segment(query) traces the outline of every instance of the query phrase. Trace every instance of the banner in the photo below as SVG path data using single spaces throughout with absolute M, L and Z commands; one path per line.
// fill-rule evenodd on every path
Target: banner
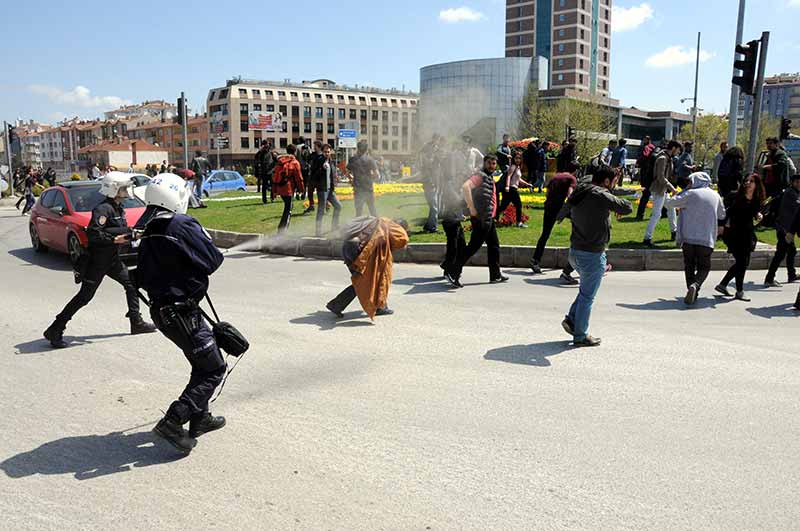
M 248 118 L 249 130 L 260 130 L 270 132 L 282 132 L 282 114 L 278 112 L 274 113 L 262 113 L 256 112 L 254 113 L 250 113 Z

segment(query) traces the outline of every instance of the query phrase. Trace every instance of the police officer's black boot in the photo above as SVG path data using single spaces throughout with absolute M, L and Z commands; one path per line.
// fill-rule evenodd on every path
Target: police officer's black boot
M 173 402 L 163 419 L 159 420 L 152 432 L 162 437 L 169 443 L 183 453 L 188 454 L 197 444 L 197 439 L 189 436 L 183 428 L 183 423 L 178 412 L 178 410 L 187 408 L 179 402 Z
M 137 313 L 138 314 L 129 315 L 131 326 L 131 334 L 133 335 L 151 333 L 155 332 L 157 329 L 154 325 L 143 320 L 142 315 Z
M 66 326 L 66 321 L 58 318 L 44 331 L 43 335 L 50 343 L 52 347 L 58 349 L 65 348 L 68 346 L 62 337 Z
M 220 429 L 225 426 L 226 422 L 225 418 L 221 416 L 212 416 L 210 412 L 206 412 L 207 413 L 195 416 L 190 419 L 190 426 L 189 433 L 190 437 L 198 437 L 203 434 Z

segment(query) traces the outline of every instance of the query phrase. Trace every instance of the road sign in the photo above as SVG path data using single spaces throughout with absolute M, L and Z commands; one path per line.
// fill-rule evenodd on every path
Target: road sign
M 338 132 L 338 147 L 351 149 L 357 147 L 357 138 L 358 134 L 357 130 L 353 129 L 340 129 Z
M 793 152 L 800 152 L 800 138 L 789 138 L 791 139 L 786 139 L 782 141 L 786 151 Z
M 358 134 L 356 130 L 352 129 L 340 129 L 338 132 L 338 138 L 341 139 L 356 139 Z

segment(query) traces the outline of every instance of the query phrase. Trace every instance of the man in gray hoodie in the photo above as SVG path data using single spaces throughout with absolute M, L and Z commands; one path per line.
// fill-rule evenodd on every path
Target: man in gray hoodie
M 680 209 L 677 224 L 677 242 L 682 248 L 683 252 L 687 290 L 684 301 L 688 305 L 692 305 L 696 302 L 700 288 L 709 275 L 711 268 L 711 257 L 726 214 L 722 198 L 710 188 L 711 179 L 706 172 L 695 172 L 688 177 L 689 186 L 679 194 L 666 200 L 667 209 Z

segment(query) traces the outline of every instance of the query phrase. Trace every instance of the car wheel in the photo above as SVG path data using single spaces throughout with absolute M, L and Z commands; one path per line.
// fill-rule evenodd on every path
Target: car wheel
M 41 242 L 39 235 L 38 230 L 35 225 L 31 223 L 29 226 L 30 237 L 32 246 L 35 252 L 39 253 L 43 253 L 47 252 L 48 248 L 43 244 Z
M 84 252 L 82 247 L 78 238 L 74 233 L 70 233 L 68 237 L 67 244 L 67 248 L 70 260 L 73 265 L 76 265 L 80 257 Z

